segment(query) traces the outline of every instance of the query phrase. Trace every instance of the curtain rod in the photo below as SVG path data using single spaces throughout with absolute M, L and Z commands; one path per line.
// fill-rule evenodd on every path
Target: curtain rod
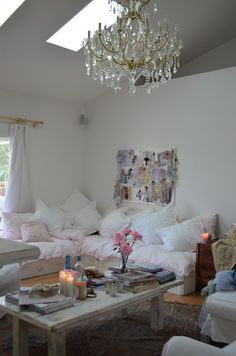
M 26 119 L 26 118 L 15 117 L 1 116 L 0 117 L 0 121 L 9 121 L 15 123 L 15 124 L 30 125 L 33 127 L 37 127 L 35 126 L 43 124 L 45 123 L 42 121 Z

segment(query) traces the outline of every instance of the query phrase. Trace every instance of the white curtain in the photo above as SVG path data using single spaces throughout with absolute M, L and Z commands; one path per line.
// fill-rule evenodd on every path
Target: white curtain
M 29 162 L 28 153 L 29 127 L 22 125 L 10 125 L 10 152 L 9 173 L 8 182 L 5 199 L 4 207 L 4 211 L 11 212 L 19 213 L 30 212 L 30 195 Z

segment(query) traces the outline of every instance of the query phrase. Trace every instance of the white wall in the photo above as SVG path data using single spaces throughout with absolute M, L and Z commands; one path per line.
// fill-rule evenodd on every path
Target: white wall
M 30 154 L 32 190 L 32 203 L 39 197 L 49 204 L 56 204 L 64 200 L 69 193 L 75 188 L 82 189 L 83 169 L 82 171 L 84 139 L 83 131 L 79 126 L 79 114 L 84 111 L 82 105 L 74 107 L 68 104 L 43 100 L 10 92 L 0 92 L 0 115 L 24 117 L 44 121 L 44 125 L 30 130 Z M 7 124 L 0 124 L 0 138 L 4 132 Z
M 211 50 L 192 61 L 180 67 L 180 69 L 177 74 L 177 78 L 178 77 L 189 75 L 198 74 L 204 72 L 231 67 L 236 65 L 236 37 L 231 40 L 218 47 Z
M 235 185 L 236 177 L 236 142 L 235 138 L 236 128 L 236 67 L 226 69 L 172 80 L 166 85 L 158 89 L 150 96 L 144 94 L 142 86 L 138 88 L 138 92 L 133 97 L 129 97 L 124 89 L 117 95 L 110 91 L 95 99 L 87 105 L 89 124 L 85 134 L 86 165 L 85 166 L 86 174 L 85 191 L 89 197 L 97 201 L 99 209 L 104 210 L 111 204 L 116 173 L 116 154 L 118 149 L 132 148 L 139 149 L 159 149 L 177 147 L 179 162 L 179 179 L 176 194 L 177 213 L 186 217 L 217 212 L 220 217 L 220 225 L 224 232 L 228 224 L 236 221 L 236 189 Z

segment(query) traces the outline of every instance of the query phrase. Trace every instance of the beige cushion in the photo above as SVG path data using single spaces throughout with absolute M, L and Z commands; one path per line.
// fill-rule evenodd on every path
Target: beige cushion
M 40 222 L 26 222 L 28 223 L 23 223 L 20 227 L 21 234 L 23 242 L 52 242 L 54 241 L 52 237 L 48 234 L 47 228 L 45 224 Z

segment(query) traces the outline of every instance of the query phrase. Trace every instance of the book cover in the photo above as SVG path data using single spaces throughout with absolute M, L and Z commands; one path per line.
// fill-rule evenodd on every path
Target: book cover
M 155 274 L 155 275 L 157 278 L 160 284 L 166 283 L 168 282 L 176 279 L 176 276 L 174 272 L 164 269 L 162 269 L 164 270 L 156 273 Z

